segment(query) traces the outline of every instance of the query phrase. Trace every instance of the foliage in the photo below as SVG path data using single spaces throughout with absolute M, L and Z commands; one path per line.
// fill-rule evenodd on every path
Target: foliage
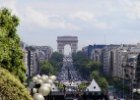
M 82 51 L 78 51 L 80 52 L 74 53 L 72 54 L 73 62 L 74 66 L 76 67 L 77 71 L 79 71 L 82 77 L 86 79 L 88 78 L 90 73 L 89 72 L 89 68 L 86 67 L 87 63 L 88 63 L 89 59 Z
M 25 74 L 26 70 L 23 62 L 23 56 L 24 58 L 22 50 L 20 46 L 20 39 L 18 35 L 16 33 L 17 29 L 15 28 L 19 25 L 19 21 L 18 18 L 14 15 L 12 15 L 10 11 L 8 9 L 4 8 L 0 9 L 0 66 L 6 69 L 18 78 L 19 78 L 21 82 L 24 82 L 25 78 Z
M 57 74 L 60 70 L 63 64 L 63 55 L 57 52 L 55 52 L 50 56 L 52 57 L 48 60 L 40 62 L 40 74 Z
M 40 67 L 40 74 L 47 74 L 48 75 L 56 73 L 54 72 L 54 68 L 53 67 L 47 60 L 40 63 L 40 65 L 41 69 Z
M 72 57 L 73 57 L 73 61 L 74 65 L 80 73 L 84 79 L 85 78 L 87 80 L 93 79 L 93 77 L 102 89 L 103 90 L 107 88 L 108 87 L 108 83 L 106 79 L 102 76 L 101 69 L 101 63 L 90 60 L 83 52 L 79 51 L 80 52 L 74 53 Z
M 81 90 L 85 90 L 87 88 L 88 84 L 86 83 L 81 83 L 79 86 L 80 91 Z
M 97 81 L 102 90 L 106 90 L 108 86 L 108 82 L 107 81 L 104 77 L 100 77 Z
M 23 86 L 19 80 L 12 75 L 6 70 L 0 67 L 0 100 L 33 100 L 30 95 L 27 89 Z
M 74 65 L 79 72 L 80 72 L 82 77 L 86 79 L 90 79 L 90 76 L 93 70 L 94 72 L 95 70 L 100 71 L 101 67 L 101 64 L 98 62 L 93 61 L 89 59 L 86 55 L 86 53 L 85 55 L 82 51 L 78 51 L 80 52 L 74 53 L 72 57 L 73 57 L 73 61 Z
M 101 77 L 100 76 L 98 71 L 93 71 L 90 76 L 92 80 L 93 77 L 95 80 L 97 80 Z
M 52 65 L 53 66 L 55 71 L 56 71 L 56 75 L 58 71 L 59 72 L 61 68 L 63 65 L 63 55 L 57 52 L 55 52 L 51 55 L 51 59 L 50 57 L 49 61 Z
M 89 60 L 89 61 L 86 65 L 87 70 L 88 69 L 89 76 L 88 77 L 92 78 L 90 77 L 91 75 L 92 74 L 96 74 L 97 76 L 95 77 L 98 77 L 101 72 L 100 73 L 101 65 L 99 62 L 94 62 L 96 61 Z
M 55 83 L 57 87 L 59 90 L 60 91 L 64 91 L 64 85 L 61 83 Z
M 99 72 L 99 71 L 96 70 L 92 72 L 90 77 L 93 78 L 94 78 L 101 88 L 103 90 L 107 89 L 108 85 L 108 82 L 105 77 L 101 76 Z
M 87 66 L 90 70 L 94 71 L 92 70 L 96 70 L 100 71 L 101 64 L 98 62 L 94 62 L 96 61 L 89 60 L 88 64 L 87 62 Z
M 58 62 L 62 62 L 63 60 L 63 55 L 57 52 L 53 52 L 53 54 L 51 56 L 50 60 L 52 60 Z

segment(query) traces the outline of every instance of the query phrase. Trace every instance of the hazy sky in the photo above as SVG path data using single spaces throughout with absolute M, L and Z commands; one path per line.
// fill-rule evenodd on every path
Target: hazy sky
M 124 43 L 135 43 L 140 42 L 140 0 L 0 0 L 0 7 L 4 7 L 5 6 L 11 9 L 13 13 L 20 17 L 20 25 L 18 28 L 18 33 L 23 41 L 30 45 L 34 44 L 35 45 L 48 45 L 52 47 L 56 50 L 57 46 L 56 40 L 57 36 L 70 35 L 78 36 L 79 42 L 79 49 L 80 49 L 84 46 L 91 44 L 111 44 L 115 43 L 119 44 Z

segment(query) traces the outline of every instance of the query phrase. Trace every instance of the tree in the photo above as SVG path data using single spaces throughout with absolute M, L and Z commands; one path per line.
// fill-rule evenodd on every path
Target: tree
M 101 88 L 103 90 L 107 89 L 108 85 L 108 81 L 102 76 L 100 75 L 98 71 L 97 72 L 96 70 L 92 72 L 91 75 L 91 79 L 94 78 Z
M 50 60 L 53 60 L 57 62 L 62 62 L 63 60 L 63 55 L 62 54 L 57 52 L 53 52 L 53 54 L 51 56 Z
M 84 91 L 88 86 L 90 84 L 85 83 L 81 83 L 78 87 L 79 87 L 79 89 Z
M 100 71 L 101 67 L 101 64 L 98 62 L 97 62 L 90 60 L 87 64 L 87 69 L 88 67 L 91 71 L 96 70 Z
M 20 84 L 22 83 L 10 73 L 6 69 L 0 68 L 0 100 L 33 100 L 27 89 L 22 85 L 24 84 Z
M 101 88 L 102 90 L 106 90 L 108 86 L 108 82 L 104 77 L 100 77 L 97 81 L 97 82 Z
M 74 53 L 72 54 L 73 62 L 74 66 L 76 67 L 77 71 L 79 71 L 82 77 L 86 79 L 88 78 L 90 73 L 89 74 L 89 70 L 86 66 L 89 61 L 89 59 L 82 51 L 78 51 L 80 52 Z
M 80 51 L 76 53 L 73 53 L 73 57 L 72 55 L 73 59 L 73 61 L 74 65 L 79 72 L 80 72 L 82 77 L 86 79 L 89 79 L 92 72 L 92 71 L 96 71 L 95 70 L 100 72 L 101 66 L 102 65 L 98 62 L 93 61 L 88 58 L 86 54 L 85 54 L 81 51 Z
M 47 61 L 44 61 L 40 63 L 41 68 L 39 69 L 41 69 L 40 72 L 42 74 L 48 74 L 48 75 L 56 73 L 55 72 L 55 71 L 52 65 Z
M 101 77 L 100 76 L 98 71 L 93 71 L 90 76 L 92 80 L 93 77 L 95 80 L 97 80 Z
M 76 53 L 73 53 L 72 58 L 73 56 L 73 61 L 74 65 L 80 73 L 82 77 L 86 79 L 87 80 L 92 79 L 94 78 L 101 88 L 103 90 L 107 88 L 108 87 L 108 83 L 106 79 L 102 76 L 101 69 L 101 63 L 90 60 L 86 55 L 87 54 L 85 54 L 81 51 L 80 51 Z
M 57 52 L 55 52 L 51 55 L 51 59 L 50 57 L 49 61 L 52 65 L 56 71 L 56 75 L 57 73 L 57 71 L 58 73 L 63 65 L 63 55 Z
M 24 65 L 23 60 L 24 55 L 20 46 L 20 39 L 18 35 L 16 33 L 17 29 L 16 29 L 19 24 L 19 20 L 16 16 L 11 14 L 11 13 L 8 9 L 4 8 L 3 8 L 1 9 L 0 10 L 0 66 L 6 69 L 18 78 L 19 78 L 21 82 L 24 82 L 25 80 L 25 75 L 26 69 Z
M 85 72 L 88 73 L 88 77 L 90 77 L 93 71 L 98 72 L 98 76 L 99 75 L 101 67 L 101 64 L 99 62 L 91 61 L 93 60 L 88 60 L 88 62 L 85 67 L 87 68 L 85 69 L 89 71 Z

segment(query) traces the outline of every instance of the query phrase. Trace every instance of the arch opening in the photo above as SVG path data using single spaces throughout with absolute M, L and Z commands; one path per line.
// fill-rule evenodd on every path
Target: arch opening
M 71 55 L 72 49 L 71 51 L 71 46 L 68 44 L 67 43 L 64 47 L 64 55 Z

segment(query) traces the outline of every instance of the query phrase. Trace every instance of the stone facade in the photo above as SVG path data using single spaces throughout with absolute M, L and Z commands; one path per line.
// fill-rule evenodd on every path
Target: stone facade
M 78 48 L 78 37 L 74 36 L 58 36 L 57 39 L 57 46 L 58 52 L 64 54 L 64 46 L 68 44 L 69 46 L 70 44 L 71 50 L 72 52 L 76 52 Z

